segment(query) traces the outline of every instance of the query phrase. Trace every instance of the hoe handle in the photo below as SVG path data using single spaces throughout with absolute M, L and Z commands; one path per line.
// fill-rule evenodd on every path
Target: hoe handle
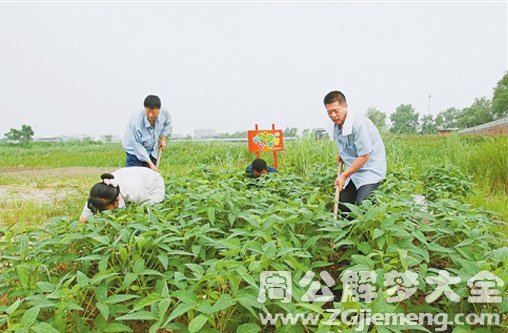
M 164 151 L 160 148 L 159 147 L 157 161 L 156 166 L 157 170 L 159 168 L 160 160 L 162 155 L 162 151 Z
M 335 220 L 337 220 L 338 212 L 339 199 L 340 191 L 338 186 L 337 185 L 335 192 L 334 208 L 333 215 Z M 339 177 L 342 171 L 343 165 L 342 159 L 339 163 L 338 168 L 337 177 Z

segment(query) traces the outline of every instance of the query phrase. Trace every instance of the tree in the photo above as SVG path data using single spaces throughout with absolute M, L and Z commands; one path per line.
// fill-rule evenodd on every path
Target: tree
M 492 102 L 485 97 L 480 98 L 476 98 L 473 104 L 469 107 L 464 108 L 462 112 L 459 116 L 457 120 L 459 127 L 463 128 L 472 127 L 486 123 L 494 120 L 494 115 L 492 109 Z
M 508 116 L 508 71 L 503 77 L 497 84 L 496 88 L 494 90 L 494 94 L 492 102 L 492 110 L 495 120 L 503 117 Z
M 457 120 L 460 115 L 462 111 L 456 108 L 452 107 L 451 107 L 439 113 L 438 114 L 435 119 L 435 123 L 437 128 L 454 128 L 458 127 L 458 125 Z
M 437 133 L 437 127 L 432 115 L 428 114 L 430 115 L 425 115 L 422 117 L 421 124 L 421 134 L 433 134 Z
M 244 131 L 237 131 L 233 133 L 230 134 L 230 138 L 247 138 L 248 135 L 246 130 Z
M 395 112 L 390 115 L 390 119 L 392 123 L 392 126 L 390 130 L 392 133 L 401 134 L 413 134 L 417 133 L 418 127 L 418 122 L 419 114 L 415 112 L 415 111 L 411 104 L 402 104 L 398 107 L 397 107 Z
M 4 134 L 6 140 L 11 142 L 18 143 L 25 143 L 33 140 L 34 131 L 30 125 L 22 125 L 21 129 L 19 130 L 11 128 L 9 132 Z
M 374 107 L 369 107 L 366 113 L 366 115 L 374 124 L 380 132 L 385 132 L 387 128 L 386 119 L 387 117 L 385 113 Z

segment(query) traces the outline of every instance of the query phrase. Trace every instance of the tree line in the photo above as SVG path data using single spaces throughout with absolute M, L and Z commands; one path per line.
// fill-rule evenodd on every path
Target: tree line
M 485 97 L 476 98 L 472 105 L 461 109 L 452 107 L 440 112 L 435 116 L 428 114 L 421 117 L 415 110 L 411 104 L 401 104 L 389 117 L 392 126 L 387 125 L 387 114 L 374 107 L 369 108 L 366 113 L 380 131 L 384 132 L 388 131 L 398 134 L 433 134 L 437 133 L 438 129 L 455 128 L 461 129 L 476 126 L 503 118 L 508 116 L 508 71 L 497 84 L 494 90 L 493 98 L 489 99 Z

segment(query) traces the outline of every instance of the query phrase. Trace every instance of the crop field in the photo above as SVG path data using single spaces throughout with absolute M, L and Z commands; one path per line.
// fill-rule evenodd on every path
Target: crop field
M 279 154 L 279 172 L 256 180 L 245 177 L 244 170 L 254 157 L 242 143 L 171 142 L 162 156 L 161 171 L 166 183 L 166 198 L 161 204 L 108 211 L 94 217 L 87 224 L 78 224 L 77 220 L 92 185 L 100 180 L 100 174 L 124 166 L 124 153 L 120 144 L 35 143 L 25 146 L 0 144 L 0 330 L 8 332 L 217 332 L 436 332 L 441 325 L 444 332 L 508 332 L 508 246 L 508 137 L 489 138 L 450 136 L 385 136 L 389 174 L 377 192 L 360 207 L 353 207 L 348 218 L 333 219 L 334 189 L 332 185 L 337 172 L 335 142 L 306 139 L 287 142 L 284 153 Z M 489 325 L 471 322 L 452 325 L 409 322 L 385 325 L 341 321 L 334 314 L 347 312 L 400 314 L 423 313 L 451 316 L 497 314 L 500 322 Z M 489 272 L 498 278 L 500 302 L 467 302 L 474 295 L 468 281 L 483 272 Z M 389 281 L 393 271 L 410 273 L 414 289 L 410 297 L 394 300 Z M 429 300 L 438 283 L 426 277 L 438 277 L 444 271 L 461 280 L 450 286 L 458 300 L 443 295 Z M 356 277 L 365 278 L 375 297 L 369 298 L 352 281 Z M 286 322 L 281 316 L 288 314 L 296 316 Z M 414 195 L 425 196 L 425 202 L 416 201 Z M 268 287 L 277 278 L 276 291 Z M 311 292 L 323 288 L 323 295 Z

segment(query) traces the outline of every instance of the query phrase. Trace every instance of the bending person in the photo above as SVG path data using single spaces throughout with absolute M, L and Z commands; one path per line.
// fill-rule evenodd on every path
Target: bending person
M 256 178 L 257 178 L 264 174 L 268 173 L 277 172 L 277 170 L 271 166 L 267 166 L 267 165 L 266 161 L 260 158 L 256 158 L 251 164 L 246 167 L 246 174 L 251 177 Z
M 159 203 L 163 201 L 165 193 L 165 185 L 162 177 L 159 173 L 144 167 L 126 167 L 115 171 L 111 174 L 107 173 L 101 175 L 102 182 L 95 184 L 92 188 L 87 202 L 79 219 L 79 223 L 85 223 L 91 215 L 106 210 L 111 210 L 117 208 L 123 208 L 131 203 L 140 204 L 144 203 L 151 204 Z
M 145 98 L 144 103 L 145 110 L 135 113 L 130 120 L 123 139 L 123 146 L 126 153 L 126 167 L 140 166 L 147 167 L 158 172 L 157 160 L 158 156 L 158 148 L 164 150 L 166 146 L 168 137 L 171 129 L 171 116 L 167 111 L 161 110 L 161 101 L 159 97 L 154 95 L 150 95 Z

